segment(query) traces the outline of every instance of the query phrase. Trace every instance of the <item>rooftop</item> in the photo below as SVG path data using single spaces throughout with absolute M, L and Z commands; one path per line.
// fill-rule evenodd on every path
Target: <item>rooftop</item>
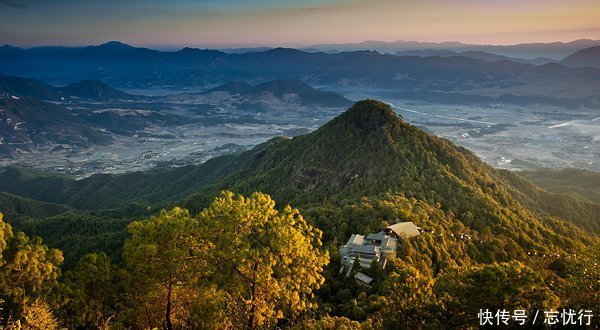
M 380 246 L 382 249 L 391 250 L 395 250 L 397 245 L 397 240 L 391 237 L 386 237 L 382 242 Z
M 352 252 L 362 254 L 370 254 L 374 255 L 378 254 L 380 250 L 379 247 L 372 245 L 357 245 L 352 248 Z
M 377 233 L 372 233 L 367 236 L 366 239 L 368 240 L 383 241 L 386 237 L 387 236 L 385 232 L 383 231 L 381 231 Z
M 354 276 L 354 278 L 366 284 L 370 284 L 373 280 L 374 279 L 369 276 L 360 272 L 357 272 Z
M 417 226 L 412 222 L 401 222 L 389 226 L 384 229 L 391 232 L 397 236 L 401 238 L 406 239 L 416 236 L 420 235 L 420 232 Z
M 364 235 L 354 234 L 352 234 L 347 243 L 347 245 L 352 245 L 350 244 L 358 245 L 362 245 L 364 242 Z

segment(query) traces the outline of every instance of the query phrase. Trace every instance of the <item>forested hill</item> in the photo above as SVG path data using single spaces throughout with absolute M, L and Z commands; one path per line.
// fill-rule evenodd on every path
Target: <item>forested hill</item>
M 526 171 L 519 173 L 521 176 L 547 190 L 552 192 L 564 194 L 570 194 L 577 197 L 589 200 L 596 203 L 600 203 L 600 173 L 581 169 L 571 168 L 567 168 L 562 170 L 544 169 L 530 171 Z
M 243 193 L 262 191 L 273 195 L 278 201 L 304 207 L 326 203 L 336 204 L 365 196 L 377 196 L 387 192 L 398 193 L 436 205 L 453 214 L 467 225 L 479 229 L 489 226 L 509 226 L 515 221 L 530 217 L 532 211 L 541 216 L 547 214 L 562 217 L 593 231 L 599 230 L 594 217 L 599 205 L 582 201 L 580 207 L 565 214 L 564 210 L 544 210 L 547 200 L 561 198 L 542 190 L 523 180 L 515 180 L 510 173 L 496 170 L 481 161 L 471 152 L 444 139 L 433 136 L 405 122 L 386 104 L 371 99 L 357 103 L 347 111 L 315 131 L 292 139 L 276 138 L 262 144 L 247 152 L 215 158 L 201 165 L 116 175 L 97 175 L 81 180 L 19 168 L 6 168 L 0 174 L 0 190 L 41 201 L 65 204 L 80 210 L 93 210 L 123 208 L 135 205 L 150 209 L 185 200 L 184 205 L 198 211 L 221 189 L 230 189 Z M 532 196 L 526 201 L 521 197 L 535 190 L 540 197 Z M 514 197 L 528 206 L 524 208 Z
M 562 197 L 543 190 L 509 172 L 496 170 L 481 161 L 471 152 L 444 139 L 433 136 L 403 121 L 384 103 L 369 100 L 356 103 L 353 107 L 314 132 L 291 139 L 281 139 L 252 154 L 237 171 L 188 199 L 184 205 L 193 209 L 207 204 L 207 199 L 222 189 L 230 189 L 243 193 L 259 190 L 270 194 L 282 202 L 306 208 L 325 204 L 338 205 L 367 196 L 380 196 L 385 193 L 401 193 L 407 197 L 422 200 L 432 206 L 437 206 L 471 228 L 478 230 L 488 227 L 519 237 L 520 227 L 545 226 L 550 222 L 557 228 L 564 225 L 547 216 L 561 217 L 591 231 L 598 231 L 597 214 L 600 209 L 597 204 L 582 202 L 579 208 L 559 209 L 545 208 L 559 204 Z M 521 197 L 532 191 L 537 193 L 526 200 Z M 527 241 L 522 235 L 519 240 Z M 522 202 L 528 202 L 524 208 Z M 554 204 L 547 202 L 554 199 Z
M 510 173 L 496 170 L 481 161 L 471 152 L 444 139 L 433 136 L 405 122 L 386 104 L 371 99 L 357 103 L 347 111 L 315 131 L 292 139 L 274 139 L 262 144 L 247 152 L 215 158 L 201 165 L 116 175 L 96 175 L 77 181 L 66 177 L 17 168 L 7 168 L 0 175 L 0 190 L 41 201 L 65 204 L 80 210 L 96 211 L 101 209 L 120 208 L 132 213 L 132 204 L 142 211 L 152 211 L 179 201 L 192 210 L 200 210 L 223 188 L 242 193 L 260 191 L 271 194 L 277 201 L 306 209 L 325 204 L 338 205 L 367 196 L 380 196 L 386 193 L 399 193 L 440 208 L 471 228 L 481 230 L 487 227 L 508 233 L 516 239 L 531 244 L 542 237 L 538 230 L 525 234 L 517 228 L 545 227 L 549 224 L 566 236 L 571 236 L 570 227 L 550 215 L 561 217 L 592 231 L 598 231 L 598 224 L 594 217 L 598 204 L 584 202 L 580 208 L 571 210 L 566 215 L 564 210 L 547 209 L 548 197 L 557 197 L 522 180 L 515 180 Z M 535 190 L 538 195 L 522 197 Z

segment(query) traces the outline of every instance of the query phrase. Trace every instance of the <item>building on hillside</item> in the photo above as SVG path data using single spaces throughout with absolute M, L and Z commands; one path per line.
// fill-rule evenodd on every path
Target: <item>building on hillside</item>
M 354 275 L 354 277 L 358 282 L 359 284 L 370 285 L 373 280 L 374 279 L 364 273 L 358 272 Z
M 386 227 L 384 230 L 387 234 L 401 239 L 408 239 L 420 235 L 420 228 L 412 222 L 401 222 Z
M 361 269 L 366 269 L 370 268 L 374 261 L 379 263 L 385 269 L 388 258 L 395 257 L 397 244 L 398 239 L 408 239 L 420 234 L 419 228 L 413 222 L 401 222 L 387 227 L 382 231 L 375 233 L 371 233 L 366 236 L 358 234 L 352 234 L 347 243 L 341 246 L 339 250 L 341 262 L 340 274 L 346 272 L 346 276 L 350 275 L 358 259 L 359 265 Z M 362 275 L 354 278 L 367 284 L 366 282 L 360 279 L 366 279 Z

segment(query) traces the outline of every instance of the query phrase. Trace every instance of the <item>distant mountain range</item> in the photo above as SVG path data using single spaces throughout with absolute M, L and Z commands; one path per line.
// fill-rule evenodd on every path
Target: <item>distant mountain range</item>
M 113 139 L 109 134 L 101 131 L 100 127 L 78 117 L 62 106 L 28 97 L 26 98 L 0 98 L 0 156 L 11 156 L 47 145 L 51 148 L 61 145 L 84 147 L 99 144 L 103 145 L 110 144 Z
M 177 114 L 167 115 L 153 111 L 144 111 L 140 113 L 136 111 L 94 111 L 94 107 L 87 106 L 85 102 L 128 102 L 128 107 L 135 101 L 147 98 L 129 94 L 113 88 L 99 81 L 83 81 L 63 87 L 55 87 L 42 81 L 10 76 L 0 76 L 0 157 L 13 157 L 25 152 L 30 152 L 44 148 L 51 153 L 55 148 L 90 147 L 96 145 L 107 145 L 114 142 L 110 132 L 122 135 L 132 135 L 138 130 L 142 130 L 149 125 L 160 123 L 180 124 L 190 122 Z
M 152 125 L 183 125 L 198 120 L 208 123 L 219 119 L 211 118 L 189 118 L 180 113 L 175 113 L 147 110 L 152 107 L 147 101 L 162 102 L 159 98 L 153 99 L 146 97 L 128 94 L 99 81 L 82 81 L 62 87 L 55 87 L 42 81 L 11 76 L 0 76 L 0 156 L 9 157 L 46 148 L 49 152 L 55 147 L 66 149 L 74 147 L 88 147 L 100 144 L 109 144 L 113 142 L 112 133 L 124 136 L 132 136 Z M 294 79 L 279 79 L 261 83 L 254 86 L 242 81 L 235 81 L 211 89 L 202 94 L 225 93 L 232 106 L 241 110 L 256 110 L 261 111 L 277 106 L 286 108 L 293 102 L 311 109 L 318 107 L 336 108 L 347 107 L 353 103 L 336 92 L 317 90 L 300 80 Z M 127 47 L 116 47 L 121 51 L 127 51 Z M 174 94 L 175 103 L 179 96 Z
M 83 81 L 75 83 L 62 87 L 55 87 L 42 81 L 11 76 L 6 76 L 0 75 L 0 96 L 8 97 L 12 96 L 21 97 L 31 97 L 43 100 L 52 101 L 64 101 L 70 98 L 80 98 L 94 100 L 135 99 L 140 97 L 138 96 L 129 94 L 113 88 L 100 81 Z
M 389 53 L 394 54 L 400 51 L 425 50 L 448 50 L 456 52 L 471 51 L 481 51 L 514 58 L 523 58 L 529 60 L 540 57 L 555 60 L 560 60 L 569 55 L 579 50 L 590 47 L 600 45 L 600 40 L 581 39 L 569 42 L 535 43 L 526 43 L 511 45 L 486 45 L 468 44 L 457 42 L 428 42 L 406 41 L 401 40 L 392 42 L 376 41 L 366 41 L 358 43 L 336 44 L 320 44 L 307 47 L 307 49 L 314 51 L 345 51 L 368 50 L 375 50 L 384 53 Z
M 116 42 L 111 42 L 103 45 L 79 48 L 43 47 L 24 50 L 5 46 L 0 49 L 0 73 L 15 75 L 64 84 L 85 80 L 99 80 L 121 88 L 163 88 L 202 89 L 206 86 L 244 80 L 250 84 L 279 79 L 298 79 L 313 85 L 324 85 L 335 90 L 336 86 L 362 88 L 369 87 L 393 93 L 393 97 L 447 103 L 482 103 L 549 104 L 571 108 L 600 105 L 600 69 L 572 69 L 552 63 L 539 66 L 507 60 L 494 54 L 469 52 L 459 56 L 441 57 L 427 57 L 386 55 L 375 51 L 356 51 L 331 54 L 304 52 L 296 49 L 278 48 L 265 51 L 240 54 L 228 54 L 220 51 L 187 48 L 174 52 L 165 52 L 135 47 Z M 573 47 L 591 43 L 591 41 L 581 41 L 567 44 Z M 555 44 L 545 44 L 539 47 L 550 47 Z
M 557 61 L 548 58 L 540 57 L 532 59 L 518 58 L 514 58 L 481 51 L 464 51 L 458 52 L 445 49 L 435 50 L 437 49 L 429 49 L 425 50 L 410 50 L 398 51 L 395 55 L 402 56 L 417 56 L 421 57 L 438 56 L 443 57 L 462 56 L 481 60 L 489 62 L 500 61 L 500 60 L 539 65 L 555 62 Z
M 561 64 L 571 67 L 591 67 L 600 68 L 600 46 L 595 46 L 578 51 L 562 60 Z
M 222 92 L 226 92 L 230 94 L 235 95 L 243 94 L 252 90 L 253 86 L 248 83 L 244 81 L 235 81 L 226 83 L 210 89 L 204 93 Z

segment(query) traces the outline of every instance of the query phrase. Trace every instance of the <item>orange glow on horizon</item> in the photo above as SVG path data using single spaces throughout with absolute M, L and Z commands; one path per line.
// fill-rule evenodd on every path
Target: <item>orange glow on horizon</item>
M 117 10 L 111 5 L 102 6 L 92 1 L 72 3 L 62 11 L 55 9 L 60 4 L 41 2 L 31 10 L 1 9 L 0 17 L 0 43 L 28 46 L 44 44 L 68 45 L 101 43 L 110 40 L 119 40 L 137 45 L 225 46 L 307 46 L 322 43 L 351 43 L 369 40 L 393 41 L 400 40 L 412 40 L 428 42 L 456 41 L 466 43 L 497 45 L 536 42 L 571 41 L 577 39 L 600 39 L 600 1 L 594 0 L 515 0 L 493 1 L 469 0 L 423 0 L 418 2 L 403 0 L 322 0 L 318 5 L 307 7 L 297 4 L 255 8 L 250 5 L 224 8 L 212 8 L 202 2 L 178 2 L 179 6 L 145 2 L 132 7 L 122 6 Z M 47 15 L 49 11 L 56 15 Z

